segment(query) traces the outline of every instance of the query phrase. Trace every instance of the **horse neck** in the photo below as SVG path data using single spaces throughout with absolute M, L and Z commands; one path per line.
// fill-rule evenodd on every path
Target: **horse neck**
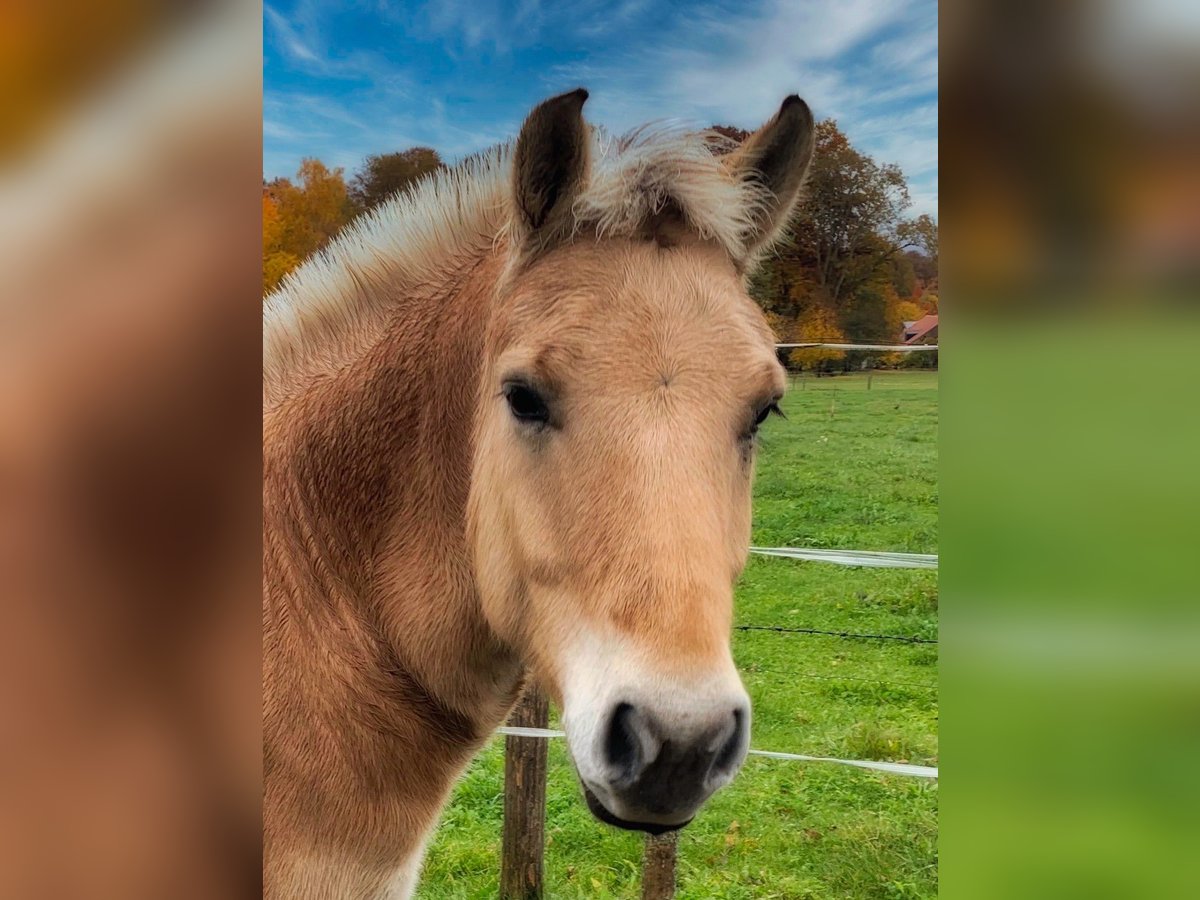
M 266 460 L 266 521 L 279 579 L 288 584 L 274 602 L 305 607 L 301 615 L 277 616 L 277 620 L 337 620 L 320 639 L 350 641 L 360 645 L 352 656 L 388 667 L 402 666 L 421 688 L 472 719 L 500 717 L 517 674 L 509 652 L 495 641 L 480 612 L 466 537 L 466 510 L 470 483 L 472 433 L 486 328 L 502 259 L 492 250 L 478 259 L 464 260 L 435 287 L 428 283 L 407 293 L 378 340 L 349 365 L 322 378 L 270 414 L 266 428 L 272 450 Z

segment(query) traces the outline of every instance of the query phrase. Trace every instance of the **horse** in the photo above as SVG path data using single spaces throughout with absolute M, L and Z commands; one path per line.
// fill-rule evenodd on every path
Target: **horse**
M 748 748 L 750 709 L 730 648 L 733 586 L 747 559 L 756 434 L 786 387 L 771 331 L 746 289 L 756 262 L 780 238 L 798 201 L 813 152 L 813 115 L 797 95 L 740 145 L 719 146 L 719 135 L 659 125 L 616 138 L 584 121 L 585 89 L 544 100 L 527 116 L 515 141 L 440 171 L 353 224 L 264 301 L 264 895 L 269 898 L 408 898 L 416 886 L 425 846 L 457 777 L 510 711 L 527 681 L 536 679 L 559 709 L 587 807 L 604 823 L 654 833 L 681 827 L 738 771 Z

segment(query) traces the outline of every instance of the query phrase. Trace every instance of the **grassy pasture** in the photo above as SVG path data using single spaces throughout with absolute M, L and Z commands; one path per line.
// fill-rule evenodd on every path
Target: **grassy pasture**
M 837 766 L 750 757 L 735 783 L 716 796 L 679 838 L 679 897 L 700 900 L 756 898 L 925 898 L 937 893 L 937 785 L 928 781 Z M 817 379 L 792 387 L 782 404 L 788 419 L 773 419 L 763 430 L 756 483 L 753 540 L 758 545 L 937 552 L 937 372 L 911 370 L 876 374 L 868 392 L 864 374 Z M 937 645 L 751 631 L 734 633 L 734 655 L 754 704 L 752 747 L 816 755 L 937 764 Z M 937 572 L 927 570 L 855 569 L 821 563 L 752 557 L 736 593 L 735 622 L 936 638 L 937 632 Z M 642 838 L 596 823 L 584 805 L 561 740 L 551 742 L 547 807 L 546 885 L 550 898 L 631 898 L 639 896 Z M 459 785 L 431 844 L 418 898 L 495 898 L 498 882 L 503 787 L 503 741 L 496 738 L 473 763 Z

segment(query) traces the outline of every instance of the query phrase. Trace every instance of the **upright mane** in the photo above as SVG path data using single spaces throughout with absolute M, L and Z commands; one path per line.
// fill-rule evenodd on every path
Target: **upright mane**
M 273 407 L 317 376 L 342 366 L 376 340 L 388 313 L 403 305 L 407 294 L 417 288 L 428 289 L 489 251 L 506 246 L 514 218 L 510 183 L 514 145 L 501 145 L 421 180 L 412 190 L 396 195 L 346 227 L 335 241 L 288 276 L 280 288 L 265 299 L 263 316 L 264 406 Z M 721 159 L 731 142 L 715 132 L 645 126 L 617 139 L 597 127 L 590 130 L 589 177 L 571 208 L 574 232 L 595 237 L 632 237 L 644 231 L 648 221 L 671 205 L 701 237 L 721 243 L 733 258 L 744 258 L 750 232 L 767 193 L 758 181 L 734 175 Z

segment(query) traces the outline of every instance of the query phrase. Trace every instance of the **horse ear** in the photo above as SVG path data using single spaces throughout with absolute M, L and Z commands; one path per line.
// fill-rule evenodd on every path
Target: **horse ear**
M 587 90 L 580 89 L 548 99 L 534 108 L 523 125 L 516 143 L 513 160 L 512 188 L 515 218 L 523 240 L 543 249 L 570 231 L 572 204 L 585 182 L 588 169 L 588 128 L 582 117 L 582 106 L 589 96 Z
M 796 94 L 785 99 L 777 114 L 761 128 L 746 139 L 741 146 L 728 157 L 728 164 L 737 176 L 758 183 L 769 192 L 765 203 L 753 214 L 751 231 L 747 238 L 746 257 L 750 259 L 777 240 L 787 225 L 797 201 L 811 162 L 815 141 L 814 119 L 808 105 Z

